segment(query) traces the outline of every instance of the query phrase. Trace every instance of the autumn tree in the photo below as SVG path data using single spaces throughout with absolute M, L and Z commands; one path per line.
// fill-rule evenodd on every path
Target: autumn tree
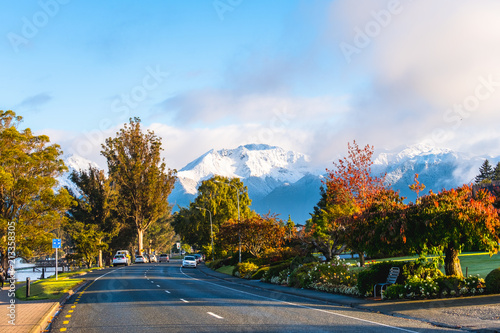
M 258 258 L 263 252 L 281 247 L 285 239 L 287 230 L 283 223 L 274 216 L 263 216 L 255 215 L 251 217 L 243 219 L 239 222 L 233 219 L 229 220 L 221 226 L 219 236 L 224 243 L 237 247 L 239 242 L 238 232 L 240 234 L 242 247 L 242 251 L 248 252 Z
M 161 150 L 161 139 L 155 135 L 153 131 L 142 132 L 139 118 L 134 118 L 117 133 L 115 138 L 107 138 L 101 153 L 107 160 L 109 175 L 118 193 L 118 198 L 115 208 L 120 216 L 126 221 L 130 221 L 135 227 L 137 232 L 139 253 L 143 252 L 143 236 L 145 231 L 160 218 L 168 215 L 171 209 L 167 199 L 173 188 L 176 178 L 176 171 L 167 169 L 164 160 L 160 156 Z
M 353 215 L 356 213 L 361 213 L 369 207 L 378 193 L 388 187 L 384 183 L 385 175 L 380 177 L 373 176 L 371 170 L 373 150 L 373 146 L 366 145 L 364 148 L 360 148 L 354 140 L 352 144 L 348 143 L 348 156 L 341 159 L 336 163 L 334 161 L 334 170 L 327 170 L 327 177 L 324 183 L 326 187 L 326 204 L 327 210 L 331 212 L 327 216 L 330 227 L 334 234 L 343 233 L 344 239 L 352 239 L 355 235 L 345 233 L 345 226 L 337 220 Z M 359 254 L 360 261 L 363 266 L 364 263 L 364 252 L 359 243 L 351 243 L 351 249 Z M 358 221 L 352 220 L 350 230 L 357 230 L 357 228 L 353 228 L 352 224 Z
M 67 169 L 60 157 L 63 153 L 58 145 L 50 143 L 49 137 L 44 135 L 34 136 L 30 129 L 18 130 L 23 117 L 17 115 L 12 111 L 0 111 L 0 249 L 4 267 L 9 256 L 8 249 L 14 255 L 22 255 L 28 257 L 37 254 L 46 254 L 52 252 L 51 240 L 65 218 L 65 212 L 72 203 L 72 199 L 66 189 L 55 190 L 58 185 L 57 178 Z
M 472 186 L 464 185 L 458 189 L 444 190 L 438 194 L 432 193 L 421 198 L 419 204 L 413 205 L 407 212 L 406 223 L 404 234 L 417 251 L 428 250 L 444 254 L 445 270 L 446 275 L 463 276 L 458 256 L 466 244 L 480 244 L 482 249 L 495 253 L 498 251 L 500 238 L 500 221 L 497 210 L 492 205 L 494 199 L 487 191 L 479 190 L 473 196 Z

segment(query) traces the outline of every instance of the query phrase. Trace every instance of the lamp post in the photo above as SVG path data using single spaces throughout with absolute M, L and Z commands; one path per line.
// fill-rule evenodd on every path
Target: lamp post
M 201 210 L 204 210 L 208 212 L 210 217 L 210 229 L 211 239 L 212 257 L 213 261 L 215 260 L 214 257 L 214 249 L 213 236 L 212 219 L 212 215 L 211 211 L 205 208 L 197 207 L 194 208 Z
M 241 189 L 236 186 L 236 185 L 225 182 L 217 181 L 219 180 L 214 180 L 214 182 L 221 183 L 231 186 L 235 188 L 237 192 L 236 194 L 237 198 L 238 216 L 238 229 L 239 249 L 239 263 L 241 263 L 241 246 L 242 248 L 241 240 L 241 236 L 239 228 L 240 228 L 240 211 L 239 196 Z

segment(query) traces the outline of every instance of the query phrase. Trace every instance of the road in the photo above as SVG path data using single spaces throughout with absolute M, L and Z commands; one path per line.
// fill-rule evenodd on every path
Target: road
M 180 268 L 180 261 L 173 261 L 169 263 L 155 264 L 139 264 L 115 269 L 98 278 L 84 289 L 72 296 L 53 322 L 51 332 L 166 332 L 341 332 L 430 332 L 455 331 L 450 329 L 435 327 L 422 322 L 368 312 L 353 308 L 331 305 L 309 299 L 262 290 L 207 277 L 196 269 Z

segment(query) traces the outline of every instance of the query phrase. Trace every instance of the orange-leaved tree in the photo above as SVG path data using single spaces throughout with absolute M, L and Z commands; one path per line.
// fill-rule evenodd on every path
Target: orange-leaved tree
M 227 244 L 232 244 L 235 248 L 239 242 L 238 235 L 239 231 L 241 238 L 242 250 L 250 253 L 257 258 L 264 252 L 268 250 L 280 248 L 284 242 L 287 229 L 275 216 L 261 216 L 256 214 L 252 216 L 241 220 L 239 224 L 237 220 L 231 219 L 220 226 L 219 237 L 221 241 Z
M 355 140 L 352 144 L 348 143 L 348 156 L 333 163 L 335 168 L 332 170 L 327 170 L 327 177 L 325 182 L 326 188 L 326 203 L 327 207 L 343 207 L 337 216 L 331 214 L 329 224 L 338 224 L 337 219 L 344 219 L 351 216 L 356 213 L 361 213 L 370 207 L 378 193 L 388 187 L 384 184 L 385 178 L 385 174 L 379 177 L 373 176 L 371 170 L 373 150 L 373 146 L 367 145 L 363 148 L 359 147 Z M 351 224 L 347 229 L 341 228 L 350 249 L 359 254 L 361 265 L 364 265 L 364 251 L 360 243 L 351 241 L 356 235 L 349 232 L 356 232 L 360 228 L 364 228 L 362 220 L 356 219 L 350 219 L 348 224 Z M 360 226 L 352 226 L 360 222 Z
M 463 276 L 458 255 L 466 244 L 481 244 L 481 248 L 495 254 L 500 248 L 500 221 L 497 209 L 492 206 L 494 199 L 488 192 L 481 190 L 473 194 L 472 186 L 464 185 L 456 189 L 444 190 L 437 194 L 432 192 L 420 198 L 419 202 L 408 209 L 405 234 L 417 251 L 429 249 L 437 252 L 444 253 L 445 271 L 446 275 Z

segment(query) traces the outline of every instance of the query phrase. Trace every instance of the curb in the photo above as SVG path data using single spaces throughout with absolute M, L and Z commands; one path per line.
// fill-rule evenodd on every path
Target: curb
M 65 303 L 73 294 L 78 292 L 81 288 L 90 282 L 86 280 L 73 287 L 70 291 L 66 292 L 63 296 L 61 296 L 59 300 L 54 303 L 51 307 L 31 329 L 29 333 L 48 332 L 47 328 L 51 324 L 53 319 L 61 308 Z

